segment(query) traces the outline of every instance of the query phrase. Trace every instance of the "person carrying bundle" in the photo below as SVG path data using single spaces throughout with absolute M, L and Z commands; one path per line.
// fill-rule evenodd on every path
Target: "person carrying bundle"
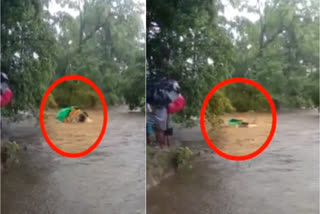
M 176 80 L 172 80 L 163 79 L 150 85 L 149 86 L 147 92 L 147 101 L 148 105 L 147 118 L 147 141 L 150 145 L 150 136 L 151 130 L 155 129 L 156 138 L 161 148 L 167 144 L 169 147 L 169 141 L 168 139 L 169 135 L 172 135 L 172 129 L 169 129 L 169 114 L 172 114 L 182 110 L 184 107 L 185 101 L 180 92 L 180 87 Z
M 69 123 L 86 122 L 92 122 L 88 115 L 85 111 L 83 111 L 78 107 L 70 106 L 72 107 L 67 107 L 62 109 L 57 113 L 56 118 L 58 120 L 65 123 Z

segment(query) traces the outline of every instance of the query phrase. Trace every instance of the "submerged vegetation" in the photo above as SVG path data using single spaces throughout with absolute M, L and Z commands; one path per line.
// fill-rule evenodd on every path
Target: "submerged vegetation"
M 12 163 L 18 161 L 17 157 L 16 156 L 17 152 L 20 150 L 20 146 L 14 141 L 10 142 L 6 142 L 2 143 L 1 148 L 1 163 L 3 166 L 7 166 L 7 165 Z
M 174 150 L 174 158 L 175 164 L 178 169 L 189 167 L 191 167 L 191 159 L 193 155 L 192 149 L 191 151 L 188 147 L 178 147 L 178 148 Z

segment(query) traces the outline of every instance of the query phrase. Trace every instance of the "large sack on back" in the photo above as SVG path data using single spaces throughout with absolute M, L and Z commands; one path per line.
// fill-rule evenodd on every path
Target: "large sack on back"
M 147 102 L 151 104 L 152 105 L 158 106 L 162 106 L 166 107 L 177 98 L 180 90 L 180 87 L 176 80 L 172 80 L 162 79 L 162 80 L 148 84 L 147 89 Z

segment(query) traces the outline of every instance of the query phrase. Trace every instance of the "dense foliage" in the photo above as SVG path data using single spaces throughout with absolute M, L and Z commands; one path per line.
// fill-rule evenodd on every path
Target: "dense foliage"
M 230 101 L 230 103 L 236 111 L 240 112 L 244 112 L 252 110 L 255 111 L 270 111 L 270 107 L 268 102 L 264 95 L 256 88 L 250 85 L 242 83 L 234 83 L 236 84 L 231 84 L 224 87 L 225 95 Z
M 256 80 L 266 88 L 274 98 L 288 106 L 295 107 L 319 105 L 319 23 L 318 2 L 314 0 L 291 1 L 291 0 L 268 0 L 264 1 L 257 1 L 255 5 L 248 5 L 247 1 L 240 1 L 233 6 L 240 10 L 249 12 L 259 18 L 255 21 L 239 16 L 229 22 L 229 26 L 237 32 L 233 39 L 235 44 L 236 52 L 236 59 L 234 65 L 235 71 L 234 76 L 246 77 Z
M 131 0 L 120 1 L 120 0 L 111 1 L 107 0 L 94 0 L 79 1 L 61 0 L 60 5 L 67 6 L 75 10 L 79 15 L 74 18 L 67 13 L 60 13 L 56 16 L 52 18 L 58 21 L 60 29 L 58 36 L 58 41 L 61 45 L 58 53 L 56 57 L 59 65 L 55 76 L 59 77 L 68 74 L 79 74 L 87 77 L 94 81 L 104 93 L 108 104 L 114 104 L 122 101 L 123 95 L 128 104 L 139 105 L 140 100 L 144 94 L 144 75 L 144 49 L 141 14 L 141 7 Z
M 147 4 L 147 48 L 148 78 L 169 77 L 174 78 L 179 81 L 182 87 L 182 92 L 187 100 L 187 106 L 181 121 L 199 114 L 201 104 L 205 96 L 214 85 L 222 80 L 232 77 L 244 77 L 252 79 L 263 85 L 269 92 L 275 100 L 288 107 L 310 107 L 319 105 L 319 17 L 317 1 L 313 0 L 294 1 L 288 0 L 270 0 L 251 2 L 245 0 L 231 1 L 188 0 L 184 1 L 173 0 L 159 1 L 149 0 Z M 233 104 L 238 110 L 242 111 L 259 106 L 265 106 L 265 99 L 257 94 L 257 100 L 251 101 L 245 99 Z M 243 96 L 250 97 L 252 91 L 234 86 L 229 89 L 234 98 L 232 102 L 237 100 L 239 93 L 249 93 Z M 231 8 L 238 13 L 231 14 L 223 10 Z M 216 115 L 220 108 L 217 103 L 216 108 L 211 109 Z M 223 93 L 218 95 L 223 102 Z
M 35 112 L 34 107 L 39 105 L 43 94 L 47 88 L 55 71 L 56 63 L 53 56 L 56 46 L 53 31 L 42 19 L 42 8 L 48 3 L 42 4 L 44 1 L 36 0 L 27 0 L 23 1 L 15 0 L 9 1 L 1 0 L 1 71 L 6 73 L 10 80 L 10 85 L 14 94 L 14 98 L 10 107 L 0 111 L 8 115 L 15 116 L 18 110 L 30 110 Z
M 71 105 L 76 106 L 83 108 L 93 107 L 97 107 L 101 106 L 101 102 L 98 95 L 96 93 L 93 88 L 87 84 L 81 81 L 71 80 L 72 81 L 67 81 L 60 84 L 54 89 L 52 93 L 54 101 L 58 106 L 59 107 L 67 107 Z
M 70 74 L 79 74 L 89 78 L 96 83 L 104 94 L 106 100 L 109 105 L 125 102 L 135 107 L 139 106 L 144 97 L 144 77 L 145 69 L 144 58 L 145 50 L 144 31 L 141 18 L 142 6 L 131 0 L 53 0 L 49 1 L 35 0 L 21 1 L 17 0 L 7 1 L 1 0 L 1 17 L 2 21 L 1 30 L 2 41 L 1 46 L 1 70 L 9 75 L 10 85 L 14 93 L 12 105 L 1 110 L 3 114 L 16 115 L 18 110 L 32 110 L 36 113 L 43 95 L 49 84 L 58 78 Z M 60 91 L 57 100 L 65 105 L 64 99 L 68 101 L 73 82 Z M 89 86 L 80 83 L 83 100 L 91 100 L 91 94 L 85 92 Z M 58 8 L 58 12 L 54 12 L 53 7 Z M 62 8 L 69 8 L 67 12 Z
M 233 47 L 231 42 L 222 28 L 218 26 L 218 21 L 217 17 L 218 11 L 216 1 L 202 0 L 188 0 L 184 1 L 174 0 L 166 0 L 162 1 L 148 0 L 147 5 L 147 48 L 148 78 L 151 79 L 162 77 L 169 77 L 175 79 L 180 83 L 182 92 L 187 101 L 186 109 L 180 114 L 183 118 L 187 119 L 194 115 L 198 115 L 203 100 L 208 91 L 218 82 L 231 76 L 232 68 L 231 64 L 232 60 Z

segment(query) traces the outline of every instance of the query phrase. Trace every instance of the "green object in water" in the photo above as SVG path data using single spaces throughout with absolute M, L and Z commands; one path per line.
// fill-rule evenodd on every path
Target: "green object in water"
M 56 115 L 56 119 L 62 122 L 64 122 L 65 119 L 74 108 L 72 105 L 71 107 L 67 107 L 60 110 Z
M 230 126 L 234 126 L 241 125 L 243 122 L 240 120 L 235 119 L 231 119 L 228 121 L 228 125 Z

